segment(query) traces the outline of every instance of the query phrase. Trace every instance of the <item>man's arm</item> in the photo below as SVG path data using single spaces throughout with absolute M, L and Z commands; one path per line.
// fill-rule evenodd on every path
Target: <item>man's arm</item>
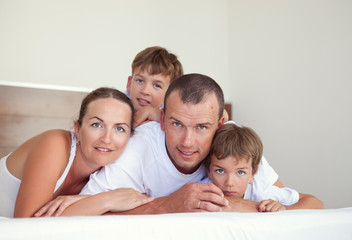
M 314 196 L 312 195 L 299 193 L 300 197 L 299 201 L 297 203 L 290 206 L 286 206 L 287 211 L 288 210 L 301 209 L 323 209 L 324 207 L 324 206 L 323 202 Z
M 301 209 L 323 209 L 324 207 L 324 206 L 323 202 L 314 196 L 312 195 L 299 193 L 299 200 L 297 203 L 290 206 L 286 206 L 287 211 L 288 210 Z M 280 187 L 278 188 L 283 188 L 284 186 L 280 179 L 278 179 L 274 184 L 274 185 Z
M 210 183 L 188 183 L 173 193 L 167 196 L 158 198 L 146 204 L 131 210 L 123 212 L 115 213 L 110 212 L 106 214 L 158 214 L 171 213 L 194 212 L 217 212 L 221 211 L 228 206 L 228 200 L 224 199 L 222 191 L 214 185 Z

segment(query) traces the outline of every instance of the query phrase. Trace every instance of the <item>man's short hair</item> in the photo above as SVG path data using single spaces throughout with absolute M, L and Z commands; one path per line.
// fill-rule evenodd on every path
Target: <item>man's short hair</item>
M 223 115 L 224 107 L 224 97 L 223 92 L 220 86 L 211 78 L 207 76 L 200 74 L 192 73 L 194 74 L 186 74 L 178 78 L 171 83 L 165 95 L 164 102 L 164 110 L 166 110 L 166 103 L 168 98 L 172 92 L 178 91 L 182 101 L 185 103 L 197 104 L 205 100 L 205 98 L 214 93 L 218 101 L 219 107 L 219 121 Z

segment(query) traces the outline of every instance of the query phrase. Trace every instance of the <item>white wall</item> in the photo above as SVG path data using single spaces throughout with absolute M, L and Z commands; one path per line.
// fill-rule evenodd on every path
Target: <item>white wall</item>
M 127 78 L 131 73 L 131 63 L 137 53 L 147 47 L 158 45 L 165 47 L 178 56 L 183 65 L 186 73 L 195 72 L 206 74 L 216 79 L 224 89 L 228 89 L 227 84 L 229 71 L 228 66 L 228 18 L 226 14 L 227 4 L 226 0 L 215 1 L 211 0 L 183 0 L 175 1 L 153 0 L 144 1 L 140 0 L 103 0 L 99 1 L 61 0 L 50 1 L 44 0 L 0 0 L 0 81 L 12 81 L 50 84 L 90 88 L 95 88 L 101 86 L 114 86 L 121 90 L 125 88 Z
M 349 171 L 352 166 L 352 142 L 350 138 L 352 133 L 351 82 L 352 2 L 347 0 L 270 0 L 264 1 L 216 0 L 191 0 L 167 1 L 161 0 L 101 1 L 57 0 L 53 1 L 39 0 L 0 0 L 0 81 L 36 83 L 87 88 L 95 88 L 99 86 L 113 86 L 124 90 L 131 63 L 136 53 L 148 46 L 160 45 L 177 54 L 184 67 L 186 73 L 199 72 L 214 77 L 224 90 L 226 100 L 232 101 L 235 120 L 256 130 L 264 141 L 265 154 L 285 185 L 295 188 L 302 192 L 312 193 L 322 199 L 328 208 L 352 206 L 352 176 Z
M 236 120 L 255 129 L 260 135 L 264 143 L 265 155 L 280 176 L 285 185 L 295 188 L 301 192 L 312 193 L 322 199 L 328 208 L 352 206 L 352 124 L 352 15 L 352 2 L 340 0 L 296 0 L 292 1 L 272 0 L 265 1 L 253 0 L 251 1 L 230 1 L 230 47 L 231 59 L 230 64 L 231 98 L 234 105 L 233 114 Z

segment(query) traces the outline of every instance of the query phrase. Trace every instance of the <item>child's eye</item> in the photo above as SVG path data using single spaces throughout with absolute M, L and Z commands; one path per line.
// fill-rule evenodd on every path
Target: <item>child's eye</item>
M 136 82 L 139 83 L 144 83 L 144 80 L 142 79 L 136 79 Z
M 102 127 L 100 123 L 95 123 L 91 124 L 92 127 L 97 128 Z
M 154 87 L 162 89 L 161 85 L 156 83 L 155 82 Z
M 215 172 L 219 174 L 223 174 L 224 172 L 224 170 L 222 169 L 216 169 Z
M 241 175 L 245 175 L 245 172 L 241 170 L 237 171 L 237 174 L 243 176 Z

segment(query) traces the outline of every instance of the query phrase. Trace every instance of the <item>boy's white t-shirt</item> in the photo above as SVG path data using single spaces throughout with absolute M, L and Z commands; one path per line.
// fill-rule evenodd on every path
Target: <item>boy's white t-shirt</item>
M 187 183 L 192 182 L 208 182 L 207 172 L 202 164 L 198 170 L 191 174 L 184 174 L 179 172 L 168 157 L 165 144 L 165 133 L 162 131 L 158 122 L 148 122 L 136 128 L 134 135 L 131 137 L 122 155 L 114 162 L 104 167 L 99 171 L 92 174 L 89 181 L 82 190 L 80 194 L 87 194 L 91 195 L 119 188 L 133 188 L 141 193 L 145 193 L 155 198 L 169 195 L 177 190 Z M 258 189 L 268 189 L 277 181 L 278 177 L 276 173 L 263 157 L 262 162 L 259 166 L 258 171 L 254 178 L 253 188 L 251 188 L 251 195 L 255 196 L 259 195 L 263 192 Z

